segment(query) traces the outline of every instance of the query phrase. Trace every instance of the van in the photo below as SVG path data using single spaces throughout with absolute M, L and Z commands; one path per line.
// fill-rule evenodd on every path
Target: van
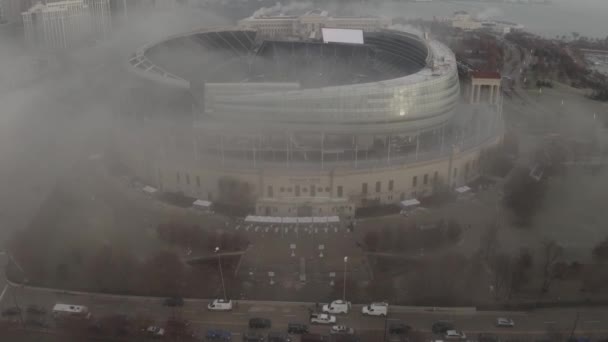
M 215 311 L 228 311 L 232 310 L 233 306 L 231 300 L 217 299 L 214 300 L 208 304 L 208 310 Z
M 348 313 L 351 306 L 351 303 L 343 300 L 335 300 L 331 302 L 331 303 L 323 305 L 322 310 L 323 312 L 333 314 L 346 314 Z
M 363 315 L 376 316 L 386 316 L 388 311 L 388 303 L 380 302 L 376 302 L 362 307 L 362 313 Z

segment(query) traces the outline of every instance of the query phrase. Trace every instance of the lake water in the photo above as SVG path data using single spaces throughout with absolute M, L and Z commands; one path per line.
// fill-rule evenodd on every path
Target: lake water
M 431 2 L 409 2 L 387 1 L 380 5 L 357 5 L 357 13 L 370 13 L 392 17 L 401 16 L 408 18 L 419 18 L 430 19 L 434 16 L 451 16 L 455 11 L 464 10 L 482 17 L 505 20 L 519 23 L 525 26 L 526 30 L 546 37 L 554 37 L 558 35 L 569 35 L 573 32 L 577 32 L 584 36 L 605 38 L 608 34 L 608 0 L 554 0 L 552 5 L 531 4 L 487 3 L 479 1 L 447 0 L 435 0 Z

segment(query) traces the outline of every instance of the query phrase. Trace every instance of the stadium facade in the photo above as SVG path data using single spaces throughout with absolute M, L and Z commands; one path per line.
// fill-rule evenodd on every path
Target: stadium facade
M 235 28 L 212 28 L 171 37 L 140 48 L 129 60 L 129 67 L 136 75 L 122 110 L 115 140 L 126 163 L 138 177 L 163 190 L 218 202 L 241 201 L 251 206 L 258 216 L 332 216 L 353 217 L 356 208 L 398 203 L 407 199 L 427 196 L 437 189 L 459 187 L 479 177 L 481 151 L 498 143 L 502 138 L 501 97 L 494 78 L 489 84 L 478 78 L 473 88 L 475 104 L 463 103 L 455 57 L 447 47 L 436 41 L 410 33 L 388 29 L 385 20 L 358 18 L 332 18 L 323 13 L 308 13 L 319 18 L 318 25 L 294 16 L 281 30 L 268 24 L 273 18 L 248 19 Z M 319 41 L 322 28 L 335 27 L 331 21 L 342 23 L 337 28 L 356 28 L 356 21 L 375 22 L 358 32 L 363 36 L 363 44 Z

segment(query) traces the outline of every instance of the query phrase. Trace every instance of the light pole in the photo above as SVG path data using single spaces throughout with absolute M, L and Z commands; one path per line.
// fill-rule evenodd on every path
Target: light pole
M 220 248 L 218 247 L 215 248 L 215 253 L 217 254 L 218 258 L 218 264 L 221 280 L 223 292 L 224 300 L 227 301 L 227 298 L 225 286 L 224 282 L 222 268 L 221 263 L 221 259 L 220 252 L 219 254 Z
M 346 302 L 346 296 L 345 291 L 346 293 L 346 272 L 347 268 L 348 256 L 345 256 L 344 259 L 344 264 L 343 289 L 343 301 Z

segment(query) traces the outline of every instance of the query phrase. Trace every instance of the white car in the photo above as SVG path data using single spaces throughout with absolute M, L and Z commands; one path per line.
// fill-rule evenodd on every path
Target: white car
M 497 318 L 496 325 L 498 327 L 514 327 L 514 322 L 512 319 L 506 318 Z
M 313 324 L 335 324 L 336 322 L 336 318 L 335 316 L 321 313 L 312 313 L 310 317 L 310 323 Z
M 353 335 L 354 333 L 354 329 L 352 328 L 350 328 L 344 325 L 335 325 L 330 328 L 330 334 L 344 334 Z
M 208 309 L 212 311 L 228 311 L 232 310 L 233 306 L 232 300 L 216 299 L 209 303 L 208 305 Z
M 466 334 L 463 332 L 455 330 L 447 330 L 444 337 L 447 340 L 466 340 Z
M 382 302 L 376 302 L 362 307 L 362 314 L 364 315 L 375 316 L 386 316 L 388 311 L 388 303 Z
M 162 328 L 157 326 L 150 326 L 146 329 L 146 333 L 150 334 L 148 335 L 159 336 L 164 336 L 165 332 L 166 331 Z
M 333 314 L 346 314 L 348 313 L 351 306 L 351 303 L 346 301 L 340 300 L 336 300 L 328 304 L 326 304 L 322 306 L 322 312 Z

